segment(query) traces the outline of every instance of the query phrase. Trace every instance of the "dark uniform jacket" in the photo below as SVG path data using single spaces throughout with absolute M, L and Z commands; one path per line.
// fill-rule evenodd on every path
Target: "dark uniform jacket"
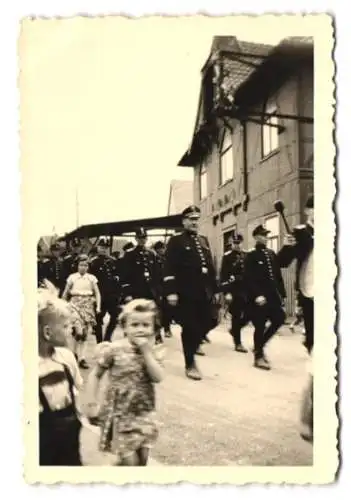
M 283 268 L 287 267 L 296 259 L 297 263 L 296 268 L 296 275 L 295 288 L 299 290 L 299 276 L 302 264 L 314 248 L 314 231 L 312 227 L 308 225 L 303 225 L 295 227 L 295 233 L 294 235 L 297 241 L 296 245 L 292 246 L 288 245 L 283 246 L 277 255 L 279 264 Z
M 53 258 L 49 258 L 49 273 L 48 280 L 57 288 L 62 292 L 65 285 L 66 276 L 65 273 L 64 263 L 62 259 Z
M 127 250 L 121 262 L 121 280 L 122 292 L 124 297 L 142 298 L 158 300 L 159 299 L 158 290 L 159 283 L 158 272 L 158 266 L 156 260 L 156 256 L 154 252 L 143 247 L 138 246 Z
M 77 272 L 78 268 L 78 255 L 74 254 L 69 254 L 64 257 L 63 261 L 64 275 L 64 280 L 66 281 L 69 275 L 74 273 Z
M 276 253 L 262 245 L 258 244 L 255 248 L 248 252 L 245 261 L 244 280 L 249 300 L 253 302 L 258 296 L 264 296 L 268 303 L 274 301 L 281 302 L 286 297 L 286 293 L 280 266 Z
M 109 256 L 103 255 L 96 255 L 90 260 L 89 267 L 89 273 L 93 274 L 98 280 L 98 285 L 100 292 L 102 296 L 110 295 L 115 296 L 119 295 L 120 291 L 120 273 L 119 264 L 117 260 Z
M 233 249 L 224 253 L 221 266 L 220 277 L 220 288 L 223 293 L 230 293 L 233 295 L 245 296 L 244 279 L 244 266 L 246 255 L 245 251 Z
M 163 291 L 163 280 L 165 261 L 165 256 L 156 253 L 156 261 L 157 275 L 157 279 L 158 293 L 160 297 L 164 296 Z
M 39 287 L 44 284 L 43 283 L 44 279 L 48 279 L 49 281 L 50 271 L 50 259 L 46 258 L 42 258 L 44 259 L 38 259 L 37 262 L 37 286 Z
M 185 231 L 183 233 L 171 237 L 168 243 L 165 256 L 164 279 L 164 292 L 166 296 L 173 294 L 178 294 L 181 299 L 192 300 L 212 300 L 213 296 L 217 291 L 216 274 L 209 243 L 206 237 L 200 235 L 196 237 Z

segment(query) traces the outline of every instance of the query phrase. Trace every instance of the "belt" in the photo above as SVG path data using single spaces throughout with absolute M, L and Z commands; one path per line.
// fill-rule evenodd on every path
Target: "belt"
M 74 293 L 70 295 L 73 297 L 92 297 L 93 295 L 92 293 L 88 294 L 76 294 Z

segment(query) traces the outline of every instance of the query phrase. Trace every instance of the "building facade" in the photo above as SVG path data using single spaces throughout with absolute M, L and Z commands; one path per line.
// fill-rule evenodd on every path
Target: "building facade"
M 201 208 L 201 230 L 209 239 L 218 271 L 229 233 L 235 228 L 244 236 L 244 248 L 248 249 L 253 246 L 252 229 L 261 222 L 271 231 L 268 245 L 277 252 L 281 246 L 285 229 L 280 216 L 274 209 L 274 201 L 281 200 L 286 208 L 285 214 L 291 227 L 304 222 L 303 208 L 307 197 L 313 190 L 313 39 L 286 39 L 276 47 L 271 47 L 237 41 L 235 37 L 215 37 L 209 59 L 203 70 L 203 80 L 196 126 L 190 147 L 178 164 L 194 168 L 194 200 Z M 295 302 L 294 283 L 295 274 L 293 267 L 283 272 L 288 295 L 287 302 L 287 313 L 293 315 Z

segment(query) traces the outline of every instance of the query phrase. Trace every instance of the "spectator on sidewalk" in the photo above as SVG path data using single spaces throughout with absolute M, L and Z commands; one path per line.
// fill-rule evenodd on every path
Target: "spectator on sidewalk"
M 67 348 L 67 339 L 71 332 L 71 318 L 68 304 L 48 291 L 43 289 L 38 295 L 39 366 L 39 466 L 81 466 L 79 447 L 79 441 L 81 422 L 76 402 L 78 391 L 83 382 L 75 359 L 72 352 Z
M 101 297 L 96 276 L 92 274 L 88 273 L 89 264 L 87 255 L 83 254 L 78 257 L 78 271 L 68 276 L 67 283 L 62 298 L 65 300 L 69 300 L 72 306 L 77 313 L 76 317 L 77 321 L 74 324 L 74 333 L 76 345 L 75 352 L 80 367 L 85 369 L 89 367 L 86 360 L 86 342 L 89 337 L 93 333 L 93 329 L 96 324 L 96 314 L 99 314 L 101 309 Z
M 158 438 L 158 430 L 155 418 L 155 391 L 154 384 L 160 382 L 163 377 L 163 371 L 160 362 L 162 358 L 162 344 L 155 345 L 155 334 L 159 324 L 157 306 L 153 301 L 142 299 L 135 299 L 124 306 L 119 319 L 125 334 L 124 338 L 109 345 L 101 344 L 99 357 L 95 366 L 89 376 L 86 389 L 88 403 L 87 416 L 94 421 L 98 420 L 101 431 L 100 448 L 101 452 L 110 451 L 115 454 L 119 465 L 130 466 L 147 466 L 149 451 Z M 101 406 L 97 403 L 102 399 L 99 395 L 101 379 L 107 370 L 109 372 L 108 385 L 104 390 L 104 399 Z

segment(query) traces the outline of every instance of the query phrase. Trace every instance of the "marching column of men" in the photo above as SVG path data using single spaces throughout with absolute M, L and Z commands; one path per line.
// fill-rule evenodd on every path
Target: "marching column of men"
M 101 297 L 101 311 L 97 316 L 96 336 L 97 342 L 110 341 L 116 326 L 120 305 L 135 298 L 153 299 L 159 307 L 162 322 L 157 326 L 156 337 L 157 342 L 162 342 L 161 329 L 162 325 L 166 336 L 170 336 L 170 324 L 173 317 L 180 326 L 186 376 L 196 381 L 202 378 L 195 359 L 196 355 L 204 354 L 201 345 L 209 332 L 218 324 L 219 291 L 223 293 L 231 315 L 231 332 L 235 351 L 242 353 L 249 352 L 242 344 L 241 329 L 250 322 L 254 325 L 253 341 L 254 367 L 269 371 L 271 367 L 264 348 L 285 321 L 285 312 L 284 308 L 286 295 L 281 269 L 297 260 L 297 284 L 303 311 L 306 332 L 305 343 L 307 350 L 311 353 L 314 341 L 313 328 L 313 252 L 314 214 L 313 195 L 306 202 L 307 225 L 295 227 L 293 234 L 286 235 L 282 249 L 277 254 L 267 247 L 268 232 L 262 224 L 256 227 L 252 234 L 256 242 L 255 247 L 247 252 L 241 250 L 242 236 L 234 231 L 231 240 L 231 249 L 224 254 L 221 265 L 219 282 L 217 283 L 214 261 L 207 238 L 199 234 L 200 209 L 195 206 L 188 207 L 182 212 L 183 229 L 181 233 L 171 237 L 167 245 L 159 241 L 154 247 L 154 252 L 146 247 L 148 236 L 144 228 L 136 230 L 136 245 L 129 243 L 123 248 L 124 256 L 116 260 L 108 255 L 108 242 L 102 238 L 98 244 L 96 254 L 91 258 L 89 272 L 97 278 Z M 75 240 L 72 245 L 72 252 L 64 257 L 60 256 L 60 246 L 51 245 L 51 257 L 47 258 L 39 247 L 37 267 L 38 275 L 38 286 L 42 286 L 45 279 L 51 282 L 61 295 L 68 276 L 77 271 L 77 260 L 82 248 L 81 241 Z M 103 340 L 102 331 L 103 319 L 106 313 L 111 317 Z

